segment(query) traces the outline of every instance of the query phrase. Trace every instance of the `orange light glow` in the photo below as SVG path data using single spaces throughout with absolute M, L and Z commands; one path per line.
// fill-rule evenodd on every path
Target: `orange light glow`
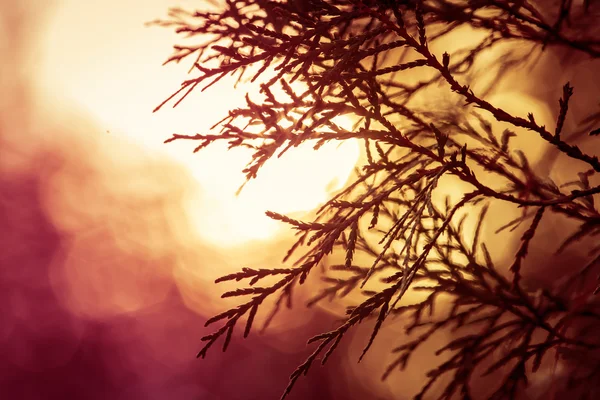
M 241 172 L 252 154 L 244 149 L 227 150 L 225 145 L 215 145 L 205 153 L 200 154 L 194 166 L 193 173 L 201 184 L 204 193 L 202 201 L 190 204 L 191 214 L 196 221 L 203 238 L 217 244 L 239 244 L 252 240 L 266 239 L 274 235 L 282 224 L 266 217 L 265 211 L 270 210 L 285 214 L 310 211 L 326 201 L 332 191 L 339 190 L 345 183 L 358 157 L 358 147 L 356 143 L 351 142 L 340 145 L 336 143 L 328 143 L 315 152 L 310 144 L 304 144 L 287 152 L 283 157 L 270 160 L 259 173 L 258 178 L 248 182 L 238 196 L 234 195 L 246 178 Z
M 144 23 L 164 15 L 171 2 L 155 0 L 145 2 L 142 8 L 134 1 L 115 2 L 115 9 L 71 0 L 63 0 L 49 28 L 44 47 L 42 84 L 50 94 L 58 90 L 86 108 L 112 135 L 125 136 L 151 149 L 167 154 L 187 167 L 198 182 L 201 195 L 190 195 L 187 202 L 190 218 L 202 239 L 220 246 L 238 246 L 253 240 L 264 240 L 276 235 L 281 224 L 266 217 L 264 211 L 271 210 L 282 213 L 308 212 L 324 202 L 330 194 L 344 186 L 358 159 L 360 147 L 354 142 L 326 144 L 316 152 L 310 145 L 296 147 L 282 157 L 268 162 L 257 178 L 249 183 L 237 198 L 235 193 L 245 179 L 241 172 L 250 159 L 251 154 L 242 149 L 227 150 L 218 143 L 192 155 L 194 143 L 184 142 L 166 145 L 162 143 L 172 132 L 186 133 L 205 132 L 231 109 L 243 105 L 245 92 L 257 95 L 257 85 L 243 85 L 233 88 L 234 78 L 225 79 L 204 93 L 195 93 L 175 109 L 151 114 L 151 110 L 180 85 L 190 65 L 161 67 L 161 63 L 170 53 L 171 46 L 178 41 L 167 29 L 145 27 Z M 82 15 L 92 15 L 98 26 L 92 23 Z M 101 29 L 100 25 L 110 24 L 111 30 Z M 335 121 L 341 125 L 351 125 L 350 121 Z

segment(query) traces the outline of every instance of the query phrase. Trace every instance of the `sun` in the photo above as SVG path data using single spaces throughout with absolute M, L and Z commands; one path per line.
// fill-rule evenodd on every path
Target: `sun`
M 201 200 L 194 199 L 187 205 L 201 236 L 217 245 L 236 245 L 255 240 L 266 240 L 277 234 L 282 227 L 281 223 L 268 218 L 265 214 L 267 210 L 285 214 L 301 214 L 312 210 L 327 201 L 330 196 L 345 185 L 359 157 L 359 145 L 354 141 L 346 141 L 341 144 L 330 142 L 315 150 L 309 142 L 290 150 L 280 158 L 272 157 L 260 171 L 257 178 L 249 181 L 237 196 L 236 192 L 245 181 L 242 171 L 252 153 L 240 148 L 228 149 L 222 144 L 215 144 L 198 154 L 198 159 L 191 166 L 193 172 L 202 189 Z
M 349 178 L 359 157 L 358 142 L 329 143 L 315 151 L 309 143 L 295 148 L 283 156 L 268 161 L 257 178 L 249 182 L 239 196 L 234 195 L 245 179 L 242 172 L 252 154 L 246 149 L 227 150 L 225 145 L 215 144 L 196 154 L 192 153 L 194 143 L 184 142 L 164 145 L 163 141 L 175 132 L 184 133 L 207 132 L 210 126 L 234 108 L 244 105 L 244 94 L 257 89 L 250 86 L 234 87 L 234 78 L 225 79 L 206 92 L 193 94 L 175 109 L 165 109 L 152 115 L 153 108 L 175 90 L 186 76 L 189 65 L 161 66 L 177 39 L 168 30 L 144 27 L 144 23 L 164 14 L 169 3 L 162 0 L 148 0 L 141 8 L 137 2 L 111 0 L 91 3 L 72 0 L 61 0 L 41 44 L 41 72 L 38 76 L 39 83 L 51 97 L 58 92 L 83 109 L 102 127 L 102 131 L 125 138 L 159 154 L 168 156 L 185 167 L 198 184 L 198 192 L 187 197 L 185 206 L 193 226 L 202 239 L 219 246 L 238 246 L 255 240 L 268 240 L 278 234 L 281 224 L 266 217 L 265 210 L 296 215 L 313 210 L 344 185 Z M 335 122 L 344 127 L 352 126 L 352 121 L 341 118 Z M 104 21 L 102 25 L 88 24 L 91 15 L 96 21 Z

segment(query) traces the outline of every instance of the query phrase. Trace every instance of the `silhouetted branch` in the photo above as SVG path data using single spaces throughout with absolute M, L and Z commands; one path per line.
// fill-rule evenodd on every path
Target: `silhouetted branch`
M 416 349 L 427 344 L 434 333 L 445 329 L 453 338 L 436 352 L 447 357 L 428 373 L 427 381 L 416 398 L 432 395 L 440 399 L 473 399 L 472 382 L 490 373 L 499 375 L 491 399 L 514 398 L 547 358 L 559 359 L 574 373 L 571 383 L 587 394 L 595 389 L 584 380 L 599 376 L 600 356 L 585 365 L 571 362 L 587 352 L 599 352 L 600 342 L 590 332 L 597 329 L 600 315 L 592 297 L 600 289 L 583 285 L 592 270 L 598 274 L 600 246 L 590 250 L 591 261 L 552 286 L 535 291 L 523 284 L 521 275 L 532 241 L 538 240 L 541 220 L 558 214 L 580 224 L 575 233 L 564 232 L 564 242 L 557 252 L 600 233 L 600 216 L 592 197 L 600 192 L 600 186 L 591 186 L 588 178 L 600 172 L 599 156 L 586 152 L 572 141 L 581 133 L 597 135 L 598 115 L 588 116 L 577 133 L 564 131 L 575 90 L 568 83 L 563 86 L 554 130 L 539 124 L 533 114 L 514 115 L 489 101 L 489 90 L 473 89 L 478 77 L 473 71 L 481 54 L 510 39 L 541 50 L 554 46 L 566 47 L 590 58 L 600 57 L 600 41 L 587 17 L 594 5 L 586 1 L 584 14 L 570 1 L 548 2 L 491 0 L 460 2 L 446 0 L 366 1 L 351 0 L 257 1 L 226 1 L 221 10 L 212 12 L 172 10 L 168 19 L 154 22 L 202 43 L 176 46 L 167 63 L 190 59 L 196 76 L 184 81 L 180 89 L 156 108 L 171 102 L 176 105 L 201 84 L 204 89 L 228 75 L 261 83 L 261 93 L 233 111 L 214 127 L 219 132 L 193 135 L 175 134 L 165 142 L 184 140 L 197 141 L 196 152 L 218 141 L 253 150 L 252 160 L 244 169 L 247 179 L 254 179 L 268 160 L 308 141 L 318 148 L 327 142 L 353 140 L 362 143 L 366 162 L 357 169 L 355 179 L 319 209 L 313 221 L 303 221 L 269 211 L 268 217 L 287 223 L 297 231 L 298 239 L 283 261 L 296 257 L 291 268 L 265 269 L 245 268 L 216 281 L 248 281 L 248 285 L 225 293 L 224 297 L 247 296 L 251 299 L 206 321 L 222 325 L 201 339 L 206 343 L 198 355 L 202 357 L 221 336 L 226 350 L 236 324 L 245 317 L 244 337 L 249 336 L 256 312 L 267 297 L 278 296 L 266 327 L 284 302 L 291 307 L 293 288 L 303 284 L 318 265 L 341 250 L 342 262 L 327 266 L 322 280 L 326 286 L 307 303 L 313 305 L 325 300 L 337 301 L 353 292 L 365 299 L 349 309 L 338 328 L 309 339 L 318 346 L 292 374 L 282 397 L 286 397 L 300 376 L 305 375 L 319 356 L 324 364 L 349 330 L 366 320 L 374 320 L 373 330 L 358 361 L 365 356 L 390 316 L 405 321 L 407 335 L 417 331 L 418 335 L 392 350 L 396 357 L 382 377 L 407 366 Z M 524 209 L 521 217 L 509 217 L 499 231 L 513 230 L 530 220 L 511 265 L 495 267 L 487 246 L 502 246 L 506 243 L 485 243 L 481 233 L 491 202 L 505 202 Z M 511 139 L 522 134 L 537 135 L 561 156 L 587 165 L 588 170 L 561 187 L 532 168 L 526 154 Z M 432 47 L 464 25 L 484 32 L 483 39 L 471 48 L 435 55 Z M 448 197 L 442 206 L 433 200 L 442 179 L 455 177 L 468 187 L 454 205 Z M 409 289 L 425 292 L 425 299 L 406 306 L 401 300 Z M 356 121 L 352 129 L 342 128 L 332 120 L 339 115 L 351 116 Z M 441 90 L 450 105 L 435 104 L 431 90 Z M 504 122 L 512 127 L 496 133 L 493 122 Z M 476 219 L 473 230 L 465 233 L 466 219 Z M 372 259 L 370 264 L 358 265 L 357 254 Z M 266 277 L 276 280 L 272 285 L 254 286 Z M 433 393 L 433 386 L 447 376 L 440 391 Z M 517 62 L 506 59 L 504 68 L 515 67 Z M 415 71 L 423 72 L 423 80 L 415 80 Z M 428 99 L 426 110 L 417 99 Z M 368 289 L 376 281 L 381 290 Z M 291 87 L 296 80 L 302 88 Z

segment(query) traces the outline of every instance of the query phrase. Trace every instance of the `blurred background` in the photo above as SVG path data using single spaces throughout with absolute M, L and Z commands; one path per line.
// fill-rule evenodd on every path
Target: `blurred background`
M 200 155 L 192 155 L 193 143 L 162 144 L 174 132 L 204 131 L 242 101 L 245 88 L 235 93 L 229 81 L 175 109 L 152 114 L 152 110 L 184 80 L 189 66 L 161 67 L 176 39 L 168 30 L 144 26 L 146 22 L 166 15 L 169 6 L 193 2 L 114 0 L 100 2 L 11 0 L 0 3 L 0 314 L 0 399 L 279 399 L 289 375 L 307 355 L 306 338 L 332 326 L 333 319 L 322 311 L 306 312 L 299 318 L 284 314 L 273 322 L 273 329 L 235 342 L 225 355 L 217 346 L 207 360 L 196 360 L 206 319 L 234 303 L 218 300 L 225 287 L 215 287 L 214 279 L 245 266 L 276 267 L 293 239 L 290 232 L 263 216 L 266 209 L 301 214 L 318 206 L 330 192 L 344 184 L 358 156 L 357 146 L 341 152 L 328 147 L 315 156 L 311 149 L 302 149 L 285 162 L 268 167 L 262 180 L 248 186 L 239 199 L 232 195 L 245 178 L 241 173 L 249 154 L 228 152 L 218 146 Z M 334 372 L 340 368 L 317 369 L 297 387 L 291 398 L 350 398 L 362 391 Z M 341 166 L 328 177 L 322 173 L 326 160 Z M 311 156 L 311 168 L 299 168 Z M 316 191 L 305 184 L 318 181 Z M 281 173 L 293 178 L 282 182 Z
M 193 143 L 162 144 L 172 133 L 204 132 L 240 102 L 251 85 L 232 90 L 232 81 L 224 81 L 205 93 L 193 95 L 178 107 L 152 114 L 152 110 L 178 87 L 190 67 L 186 65 L 162 66 L 176 40 L 169 30 L 143 25 L 164 15 L 170 6 L 198 7 L 199 1 L 139 0 L 111 0 L 88 2 L 73 0 L 5 0 L 0 3 L 0 329 L 0 399 L 278 399 L 292 370 L 311 352 L 304 344 L 307 337 L 332 328 L 336 317 L 321 309 L 281 313 L 267 332 L 241 341 L 239 333 L 225 355 L 216 346 L 205 361 L 196 359 L 205 320 L 236 302 L 218 299 L 228 286 L 214 286 L 214 279 L 244 267 L 276 267 L 294 238 L 287 229 L 263 216 L 266 209 L 303 216 L 344 185 L 359 157 L 358 145 L 349 142 L 342 148 L 324 146 L 319 152 L 303 148 L 272 164 L 236 198 L 233 194 L 245 178 L 240 172 L 250 156 L 242 151 L 230 152 L 218 146 L 193 155 Z M 418 354 L 410 371 L 392 376 L 386 384 L 379 383 L 391 341 L 397 342 L 402 330 L 392 327 L 380 335 L 370 354 L 359 366 L 356 362 L 370 329 L 365 325 L 346 339 L 325 368 L 313 368 L 307 379 L 300 379 L 289 399 L 408 399 L 421 385 L 425 370 L 432 366 L 432 354 Z M 552 120 L 561 86 L 551 90 L 532 84 L 519 88 L 534 97 L 523 97 L 523 103 L 507 101 L 517 108 L 535 108 Z M 594 69 L 588 66 L 567 72 L 584 83 Z M 539 76 L 545 80 L 561 79 L 565 73 L 554 70 Z M 311 293 L 298 293 L 297 306 Z

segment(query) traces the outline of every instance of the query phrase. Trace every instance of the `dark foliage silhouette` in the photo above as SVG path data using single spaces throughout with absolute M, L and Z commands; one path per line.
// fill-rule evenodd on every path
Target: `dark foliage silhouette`
M 298 231 L 298 240 L 282 260 L 290 266 L 272 269 L 244 268 L 217 281 L 238 281 L 245 285 L 222 296 L 240 298 L 240 304 L 209 319 L 206 326 L 221 325 L 202 338 L 204 345 L 197 356 L 204 358 L 219 340 L 226 351 L 237 325 L 247 338 L 260 307 L 271 296 L 278 298 L 266 324 L 284 304 L 291 308 L 294 291 L 315 273 L 327 283 L 309 305 L 328 300 L 338 302 L 350 292 L 362 294 L 362 301 L 349 307 L 343 320 L 334 329 L 308 339 L 316 347 L 306 360 L 292 373 L 283 398 L 317 360 L 324 364 L 349 330 L 364 322 L 372 324 L 372 333 L 358 361 L 364 357 L 390 318 L 404 322 L 412 340 L 391 348 L 396 360 L 381 370 L 384 380 L 397 370 L 410 367 L 415 351 L 428 343 L 433 333 L 446 329 L 452 339 L 437 351 L 440 360 L 415 398 L 483 398 L 498 399 L 517 398 L 542 365 L 550 363 L 567 371 L 565 381 L 555 385 L 547 395 L 596 398 L 600 372 L 598 287 L 600 215 L 595 203 L 600 187 L 593 184 L 600 170 L 597 152 L 579 146 L 582 136 L 597 136 L 600 122 L 598 111 L 565 129 L 578 89 L 567 82 L 549 82 L 561 91 L 554 101 L 556 120 L 546 127 L 530 109 L 512 113 L 489 100 L 506 74 L 515 71 L 525 76 L 535 59 L 552 50 L 593 62 L 600 56 L 599 2 L 486 0 L 457 2 L 445 0 L 367 1 L 340 0 L 272 1 L 228 1 L 213 11 L 171 10 L 168 18 L 153 23 L 174 29 L 194 42 L 178 46 L 166 63 L 190 60 L 195 77 L 188 78 L 157 110 L 168 103 L 178 104 L 197 88 L 207 88 L 229 74 L 261 83 L 261 96 L 246 96 L 246 106 L 234 110 L 214 127 L 217 133 L 175 134 L 168 140 L 194 140 L 196 152 L 220 140 L 254 150 L 253 158 L 244 171 L 249 181 L 257 176 L 265 163 L 304 142 L 312 142 L 316 148 L 329 141 L 356 140 L 363 144 L 364 161 L 348 186 L 322 206 L 312 221 L 301 221 L 269 210 L 268 217 L 286 222 Z M 562 231 L 561 243 L 546 249 L 549 255 L 584 249 L 585 255 L 569 262 L 568 268 L 531 264 L 529 254 L 536 241 L 545 240 L 541 227 L 550 218 L 576 226 Z M 564 182 L 556 182 L 547 174 L 559 157 L 580 168 Z M 499 204 L 512 206 L 519 212 L 509 215 L 492 236 L 487 221 Z M 465 27 L 478 37 L 474 44 L 443 49 Z M 543 162 L 534 162 L 522 140 L 533 136 L 544 153 Z M 487 53 L 508 44 L 515 49 L 526 49 L 513 55 L 505 48 L 492 69 L 484 62 Z M 554 276 L 550 283 L 536 284 L 529 269 Z M 333 117 L 348 115 L 356 122 L 350 130 L 337 125 Z M 419 302 L 405 302 L 408 292 L 422 292 Z M 460 196 L 446 196 L 446 185 L 457 185 Z M 485 388 L 475 387 L 490 374 L 496 378 Z M 499 259 L 494 254 L 512 252 L 510 259 Z M 508 245 L 509 236 L 516 235 L 516 246 Z

